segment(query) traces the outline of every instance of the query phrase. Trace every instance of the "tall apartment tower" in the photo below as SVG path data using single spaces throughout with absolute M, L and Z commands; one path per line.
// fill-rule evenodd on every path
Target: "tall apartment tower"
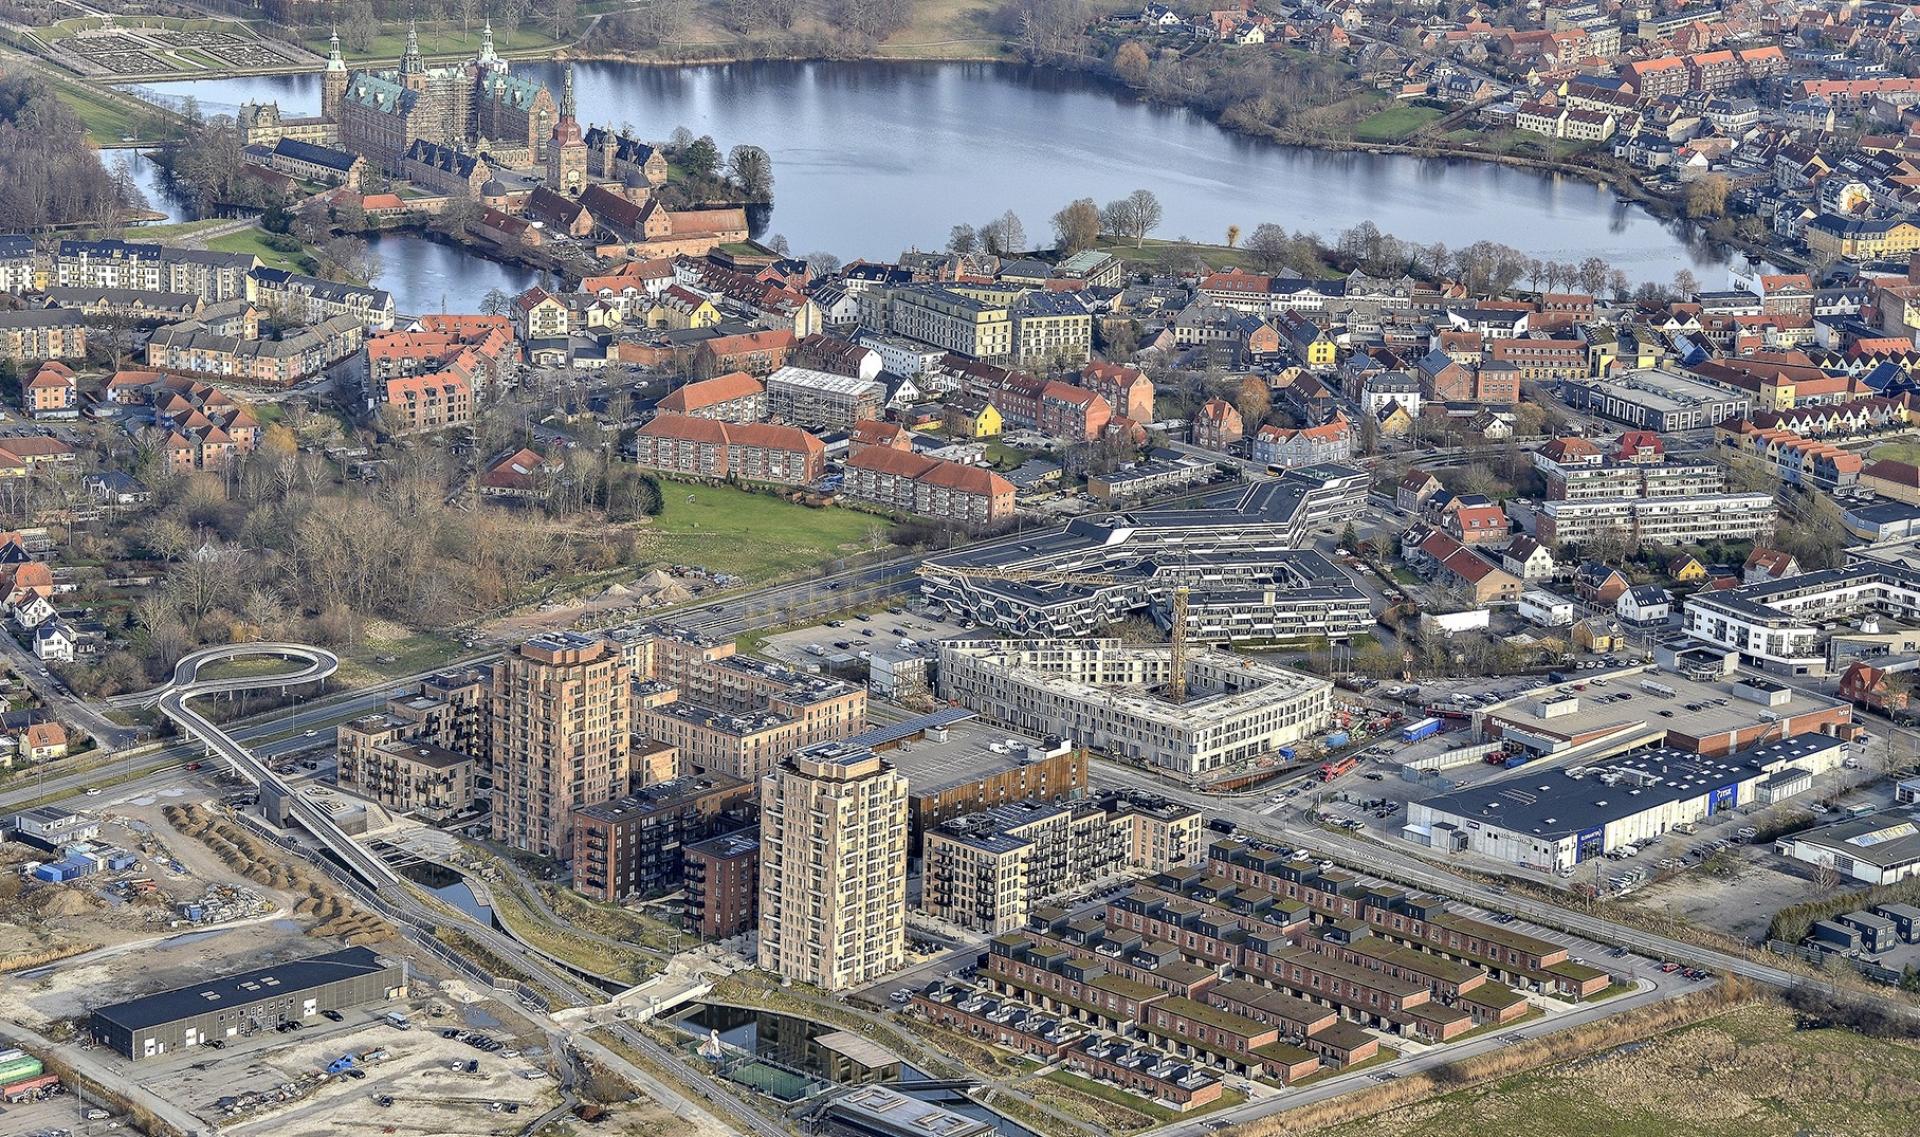
M 761 780 L 759 967 L 834 992 L 870 983 L 904 965 L 908 835 L 908 788 L 906 778 L 866 747 L 831 742 L 801 749 Z
M 629 673 L 617 648 L 604 639 L 565 632 L 543 634 L 506 653 L 493 667 L 491 689 L 492 837 L 516 848 L 563 859 L 571 854 L 573 810 L 628 793 L 631 705 Z

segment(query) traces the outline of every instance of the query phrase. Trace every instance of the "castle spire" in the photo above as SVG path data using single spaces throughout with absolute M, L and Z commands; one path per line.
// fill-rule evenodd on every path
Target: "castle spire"
M 336 25 L 333 29 L 330 38 L 330 50 L 326 70 L 331 71 L 345 71 L 346 69 L 341 52 L 340 42 Z
M 420 49 L 416 22 L 410 20 L 405 50 L 402 60 L 401 69 L 403 73 L 417 73 L 425 70 L 420 54 Z
M 562 120 L 574 120 L 576 116 L 576 109 L 573 65 L 570 61 L 565 67 L 562 98 L 560 113 Z
M 483 26 L 482 42 L 477 62 L 484 66 L 492 65 L 497 59 L 494 46 L 490 18 L 488 18 Z

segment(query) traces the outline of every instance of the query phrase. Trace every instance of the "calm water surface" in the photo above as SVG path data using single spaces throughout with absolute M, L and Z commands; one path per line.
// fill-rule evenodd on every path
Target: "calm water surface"
M 1274 145 L 1229 134 L 1189 111 L 1151 107 L 1089 80 L 993 64 L 763 63 L 676 68 L 602 63 L 578 65 L 578 99 L 591 121 L 631 125 L 641 137 L 664 138 L 678 125 L 714 137 L 722 149 L 747 141 L 767 147 L 775 160 L 776 202 L 767 231 L 786 236 L 797 253 L 822 248 L 843 257 L 892 258 L 907 248 L 938 248 L 955 221 L 978 224 L 1012 207 L 1035 243 L 1049 238 L 1048 217 L 1068 200 L 1087 195 L 1103 202 L 1142 186 L 1157 192 L 1166 210 L 1158 236 L 1220 242 L 1230 224 L 1248 232 L 1264 221 L 1330 236 L 1365 219 L 1405 239 L 1460 245 L 1491 238 L 1561 261 L 1601 254 L 1636 279 L 1669 279 L 1678 268 L 1709 269 L 1725 260 L 1672 223 L 1663 222 L 1588 181 L 1476 162 L 1420 159 L 1401 155 L 1335 154 Z M 172 99 L 191 93 L 207 113 L 231 111 L 244 101 L 273 99 L 289 114 L 315 114 L 320 98 L 317 74 L 148 85 L 147 90 Z M 559 86 L 558 64 L 523 64 L 519 69 Z

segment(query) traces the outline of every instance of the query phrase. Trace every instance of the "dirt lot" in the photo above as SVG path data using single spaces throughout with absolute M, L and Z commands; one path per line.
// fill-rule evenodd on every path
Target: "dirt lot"
M 319 1024 L 289 1036 L 263 1035 L 251 1041 L 258 1045 L 211 1055 L 205 1060 L 153 1072 L 145 1084 L 202 1117 L 220 1124 L 225 1134 L 272 1133 L 280 1137 L 330 1137 L 335 1134 L 393 1132 L 420 1135 L 484 1135 L 513 1133 L 558 1101 L 557 1084 L 545 1068 L 545 1052 L 502 1058 L 499 1051 L 484 1053 L 423 1024 L 407 1031 L 396 1030 L 362 1011 L 350 1014 L 344 1024 Z M 291 1085 L 305 1092 L 296 1099 L 225 1117 L 221 1099 L 268 1092 Z M 365 1079 L 323 1076 L 327 1064 L 347 1054 L 363 1055 L 384 1050 L 389 1057 L 367 1062 Z M 520 1106 L 518 1113 L 491 1110 L 493 1102 Z M 376 1099 L 390 1095 L 395 1104 L 382 1108 Z M 476 1072 L 466 1072 L 467 1062 L 478 1062 Z
M 1734 846 L 1740 864 L 1732 876 L 1717 875 L 1698 866 L 1648 886 L 1629 898 L 1629 902 L 1644 910 L 1663 914 L 1755 942 L 1763 935 L 1772 916 L 1778 909 L 1813 898 L 1820 891 L 1810 877 L 1791 870 L 1789 862 L 1772 854 L 1769 848 Z

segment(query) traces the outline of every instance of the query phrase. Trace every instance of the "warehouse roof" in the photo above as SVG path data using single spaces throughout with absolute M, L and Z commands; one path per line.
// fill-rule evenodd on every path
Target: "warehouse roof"
M 1687 800 L 1775 771 L 1844 743 L 1841 739 L 1822 734 L 1804 734 L 1721 757 L 1712 757 L 1666 748 L 1611 758 L 1582 767 L 1533 773 L 1522 768 L 1516 775 L 1419 801 L 1416 805 L 1445 816 L 1550 839 L 1566 838 L 1672 802 Z
M 322 987 L 341 980 L 378 973 L 387 967 L 371 949 L 354 947 L 324 955 L 295 960 L 140 998 L 94 1010 L 93 1015 L 129 1030 L 139 1030 L 214 1011 L 241 1007 Z
M 1886 811 L 1833 823 L 1798 835 L 1791 839 L 1800 844 L 1814 845 L 1839 851 L 1856 860 L 1884 869 L 1889 869 L 1920 862 L 1920 824 L 1909 814 L 1898 811 Z

